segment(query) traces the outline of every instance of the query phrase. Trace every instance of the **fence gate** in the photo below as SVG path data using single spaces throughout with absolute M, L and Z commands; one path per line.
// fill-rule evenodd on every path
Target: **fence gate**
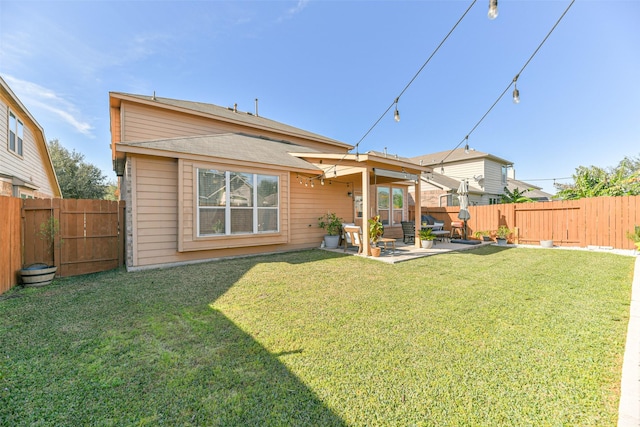
M 57 276 L 72 276 L 113 269 L 124 264 L 124 211 L 125 203 L 121 201 L 64 199 L 25 199 L 22 213 L 23 221 L 23 265 L 42 262 L 58 266 Z M 51 219 L 59 228 L 59 233 L 51 244 L 41 237 L 41 224 L 46 224 Z

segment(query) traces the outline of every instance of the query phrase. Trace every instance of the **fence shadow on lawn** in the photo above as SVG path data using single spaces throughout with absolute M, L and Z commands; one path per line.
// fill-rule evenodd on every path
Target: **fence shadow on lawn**
M 307 263 L 345 256 L 318 251 L 305 251 L 302 257 L 284 254 L 277 257 L 264 256 L 191 265 L 165 269 L 130 273 L 119 270 L 61 279 L 48 288 L 13 290 L 22 296 L 1 301 L 4 314 L 12 309 L 6 305 L 21 304 L 19 313 L 9 313 L 11 318 L 17 315 L 29 322 L 10 334 L 3 346 L 7 353 L 6 382 L 21 385 L 12 390 L 11 403 L 1 404 L 0 419 L 27 423 L 45 419 L 55 424 L 89 424 L 102 419 L 118 424 L 141 423 L 240 425 L 307 425 L 344 426 L 345 422 L 329 408 L 281 362 L 281 358 L 304 352 L 304 348 L 293 348 L 273 354 L 212 305 L 256 265 L 271 262 Z M 21 363 L 33 366 L 53 364 L 57 367 L 48 371 L 38 380 L 22 374 Z M 46 339 L 48 350 L 34 353 L 28 346 Z M 38 388 L 37 380 L 50 385 L 40 393 L 28 392 Z M 79 343 L 88 343 L 88 347 L 73 350 Z M 6 313 L 0 325 L 7 326 Z

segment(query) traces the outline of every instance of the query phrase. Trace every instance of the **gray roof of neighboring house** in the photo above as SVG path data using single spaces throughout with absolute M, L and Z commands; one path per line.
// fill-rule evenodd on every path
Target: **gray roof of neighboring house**
M 122 148 L 126 151 L 126 146 L 135 147 L 213 157 L 224 159 L 280 166 L 296 169 L 320 170 L 307 161 L 290 155 L 291 151 L 298 153 L 305 152 L 314 153 L 318 151 L 310 148 L 294 144 L 241 134 L 233 133 L 200 136 L 184 137 L 140 142 L 120 143 L 116 145 L 117 149 Z
M 552 200 L 552 195 L 541 190 L 541 187 L 536 186 L 528 183 L 510 178 L 507 178 L 507 188 L 511 191 L 517 189 L 520 191 L 530 190 L 525 192 L 524 196 L 528 197 L 534 200 Z
M 418 163 L 422 160 L 422 165 L 427 166 L 436 166 L 442 163 L 444 164 L 461 162 L 469 160 L 485 158 L 503 164 L 512 164 L 513 162 L 493 155 L 472 149 L 471 148 L 467 154 L 463 148 L 457 148 L 459 149 L 445 151 L 417 156 L 411 158 L 411 161 Z
M 248 127 L 297 136 L 339 146 L 348 149 L 352 148 L 351 145 L 314 133 L 310 132 L 247 112 L 242 112 L 233 108 L 223 107 L 212 104 L 159 97 L 132 94 L 117 92 L 111 92 L 111 95 L 115 96 L 121 99 L 132 98 L 143 101 L 149 104 L 153 103 L 162 104 L 180 109 L 185 109 L 209 115 L 213 115 L 220 119 L 231 122 L 241 124 Z
M 423 174 L 422 177 L 427 179 L 427 181 L 437 186 L 442 188 L 446 188 L 450 190 L 458 190 L 460 183 L 460 181 L 442 174 L 438 173 L 434 171 L 434 172 Z

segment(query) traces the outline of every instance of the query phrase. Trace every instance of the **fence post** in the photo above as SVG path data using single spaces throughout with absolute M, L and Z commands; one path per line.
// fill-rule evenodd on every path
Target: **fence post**
M 62 199 L 51 199 L 51 214 L 54 219 L 55 223 L 59 224 L 59 232 L 55 234 L 53 244 L 53 258 L 54 264 L 57 268 L 58 274 L 60 274 L 61 266 L 61 245 L 63 241 L 61 236 L 66 235 L 66 230 L 62 228 L 65 227 L 64 226 L 61 220 L 61 206 Z

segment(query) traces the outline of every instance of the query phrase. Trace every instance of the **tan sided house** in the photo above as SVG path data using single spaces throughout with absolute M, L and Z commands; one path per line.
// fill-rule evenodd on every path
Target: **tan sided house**
M 350 154 L 351 145 L 249 113 L 205 103 L 112 92 L 110 96 L 110 107 L 113 165 L 119 178 L 120 194 L 127 203 L 127 267 L 131 270 L 226 257 L 319 247 L 325 232 L 318 227 L 318 217 L 333 211 L 347 223 L 366 224 L 370 217 L 380 214 L 385 224 L 385 237 L 402 237 L 401 222 L 409 217 L 408 186 L 420 185 L 419 175 L 430 170 L 407 160 L 378 153 Z M 412 208 L 420 215 L 420 203 Z M 367 255 L 370 248 L 364 244 Z
M 43 129 L 13 92 L 5 81 L 0 76 L 0 196 L 9 196 L 25 198 L 62 198 L 61 190 L 52 164 Z
M 501 158 L 494 155 L 478 151 L 473 149 L 469 150 L 459 148 L 453 150 L 423 155 L 411 158 L 414 162 L 433 169 L 433 173 L 422 174 L 422 192 L 411 189 L 412 194 L 421 194 L 421 200 L 432 206 L 451 206 L 457 204 L 457 198 L 454 194 L 458 188 L 452 180 L 458 181 L 467 180 L 469 188 L 469 203 L 473 205 L 485 205 L 499 203 L 507 185 L 508 172 L 513 166 L 513 162 Z

